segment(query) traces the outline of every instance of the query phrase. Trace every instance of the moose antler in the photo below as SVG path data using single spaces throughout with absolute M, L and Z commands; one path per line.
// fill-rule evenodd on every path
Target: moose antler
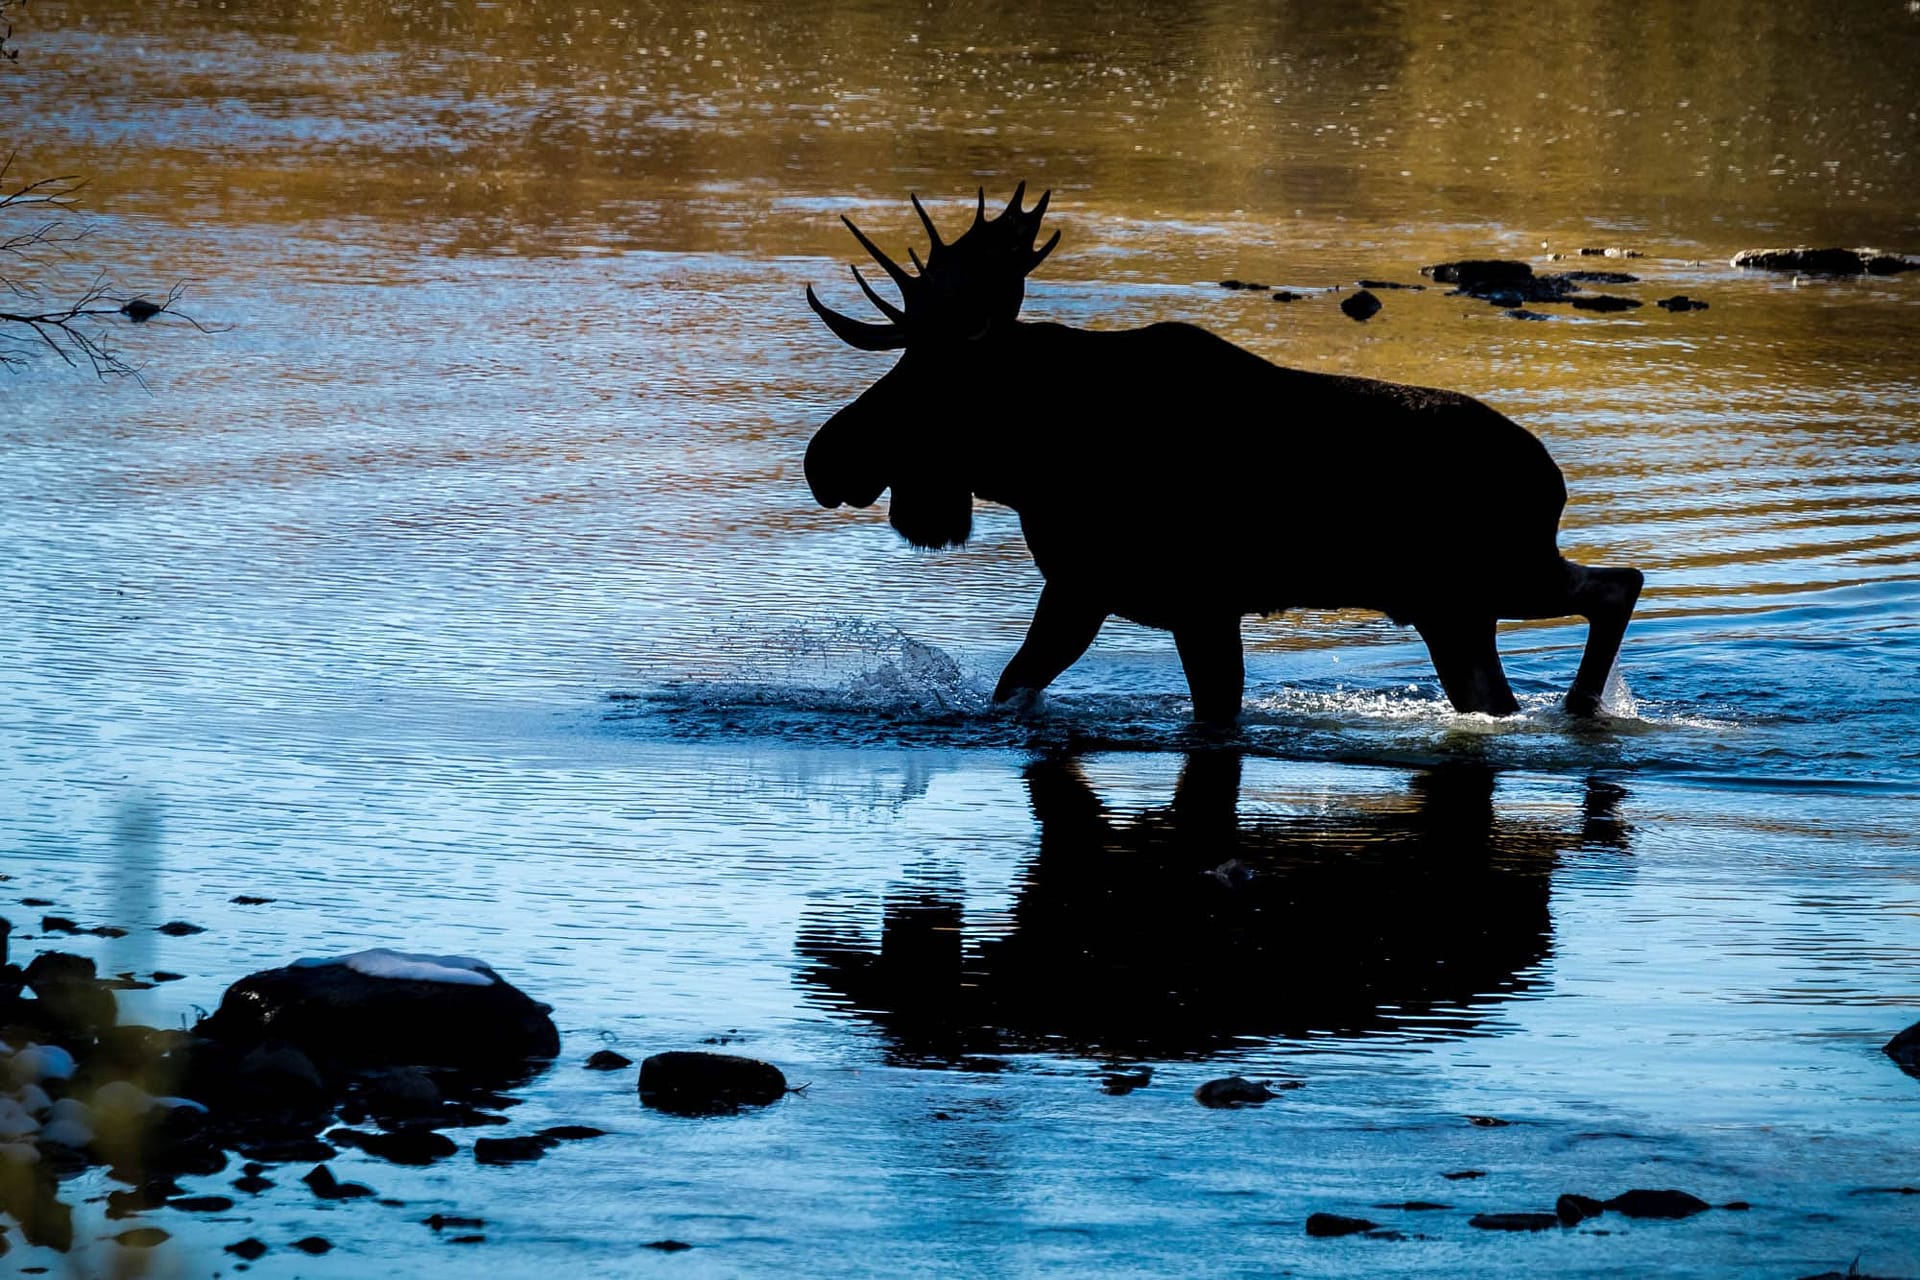
M 856 320 L 826 306 L 808 285 L 806 294 L 809 305 L 838 337 L 858 349 L 873 351 L 899 349 L 914 341 L 943 336 L 979 337 L 995 323 L 1015 320 L 1024 294 L 1024 278 L 1049 255 L 1060 239 L 1059 230 L 1037 252 L 1033 247 L 1050 200 L 1050 190 L 1029 210 L 1022 207 L 1026 183 L 1022 181 L 1000 217 L 986 217 L 984 187 L 979 190 L 975 217 L 969 229 L 950 244 L 942 239 L 934 221 L 914 193 L 909 198 L 928 235 L 931 246 L 925 261 L 910 247 L 911 273 L 886 254 L 845 215 L 842 220 L 862 247 L 883 268 L 899 290 L 904 306 L 894 306 L 879 295 L 856 266 L 851 269 L 860 289 L 889 322 L 883 325 Z

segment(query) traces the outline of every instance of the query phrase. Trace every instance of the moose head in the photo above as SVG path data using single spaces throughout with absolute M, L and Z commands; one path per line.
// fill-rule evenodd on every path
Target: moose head
M 814 497 L 824 507 L 869 506 L 891 487 L 890 523 L 916 547 L 937 548 L 962 545 L 971 534 L 972 470 L 955 450 L 962 433 L 942 428 L 943 416 L 965 413 L 986 355 L 1016 322 L 1024 297 L 1025 279 L 1058 244 L 1059 231 L 1037 250 L 1034 246 L 1051 193 L 1043 194 L 1032 209 L 1023 209 L 1024 181 L 999 217 L 987 217 L 984 189 L 979 191 L 973 223 L 958 237 L 947 243 L 916 195 L 910 198 L 931 242 L 925 262 L 909 247 L 912 272 L 898 264 L 846 217 L 848 230 L 898 287 L 902 305 L 890 303 L 852 266 L 855 282 L 888 323 L 860 321 L 825 306 L 808 285 L 807 302 L 837 336 L 860 351 L 904 351 L 894 369 L 819 429 L 806 451 L 805 472 Z

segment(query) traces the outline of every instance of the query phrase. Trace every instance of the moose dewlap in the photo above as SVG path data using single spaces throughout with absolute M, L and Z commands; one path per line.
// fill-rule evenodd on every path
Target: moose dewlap
M 1027 637 L 998 681 L 996 701 L 1043 689 L 1086 651 L 1110 615 L 1172 632 L 1200 720 L 1229 721 L 1238 715 L 1244 682 L 1239 619 L 1298 607 L 1374 609 L 1418 630 L 1456 710 L 1506 716 L 1519 710 L 1494 643 L 1499 619 L 1588 618 L 1588 641 L 1564 703 L 1572 715 L 1594 715 L 1644 579 L 1637 569 L 1580 566 L 1560 556 L 1556 537 L 1567 494 L 1559 468 L 1536 437 L 1489 407 L 1455 392 L 1282 368 L 1195 326 L 1173 322 L 1109 332 L 1019 321 L 1025 279 L 1060 240 L 1034 248 L 1050 193 L 1026 210 L 1022 183 L 1001 215 L 989 219 L 982 190 L 967 231 L 948 243 L 916 197 L 912 200 L 932 247 L 905 269 L 843 219 L 902 295 L 895 306 L 853 269 L 860 287 L 888 322 L 862 322 L 828 308 L 808 287 L 807 302 L 840 339 L 862 350 L 903 352 L 892 370 L 818 430 L 805 453 L 808 483 L 821 505 L 867 507 L 890 489 L 889 522 L 914 545 L 936 549 L 967 541 L 974 497 L 1012 507 L 1045 583 Z

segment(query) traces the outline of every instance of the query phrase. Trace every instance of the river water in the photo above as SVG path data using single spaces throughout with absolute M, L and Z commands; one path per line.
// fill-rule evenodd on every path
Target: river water
M 83 1239 L 68 1259 L 15 1247 L 8 1265 L 209 1275 L 251 1234 L 267 1274 L 1007 1273 L 1769 1275 L 1920 1273 L 1920 1143 L 1920 1088 L 1880 1048 L 1920 1014 L 1920 570 L 1920 276 L 1831 279 L 1732 270 L 1738 249 L 1814 242 L 1920 252 L 1920 17 L 1909 4 L 1288 5 L 741 3 L 672 7 L 37 1 L 13 12 L 19 62 L 0 67 L 0 120 L 19 175 L 86 174 L 89 240 L 62 270 L 159 293 L 178 280 L 206 334 L 167 318 L 111 332 L 145 380 L 100 382 L 39 357 L 0 380 L 0 867 L 15 948 L 82 950 L 109 971 L 187 976 L 122 998 L 128 1015 L 176 1026 L 250 969 L 373 945 L 480 955 L 554 1009 L 565 1043 L 507 1132 L 573 1122 L 610 1131 L 529 1166 L 398 1168 L 349 1151 L 334 1168 L 406 1206 L 314 1200 L 294 1174 L 222 1217 L 151 1214 L 174 1238 L 138 1258 L 108 1242 L 97 1171 L 69 1183 Z M 1512 626 L 1501 641 L 1525 714 L 1507 723 L 1451 714 L 1411 634 L 1358 612 L 1249 621 L 1246 722 L 1226 741 L 1193 735 L 1169 638 L 1115 622 L 1034 717 L 987 705 L 1040 586 L 1011 513 L 983 506 L 964 551 L 912 552 L 873 511 L 815 507 L 799 468 L 810 432 L 888 367 L 833 340 L 804 307 L 804 284 L 857 315 L 844 212 L 897 254 L 920 240 L 910 190 L 947 224 L 1021 181 L 1050 190 L 1062 245 L 1030 283 L 1025 315 L 1099 329 L 1190 319 L 1278 362 L 1466 390 L 1529 426 L 1567 472 L 1566 551 L 1648 574 L 1605 721 L 1578 726 L 1555 711 L 1583 634 L 1573 625 Z M 1641 310 L 1525 323 L 1441 289 L 1383 292 L 1383 313 L 1356 325 L 1324 290 L 1468 255 L 1631 270 Z M 630 1074 L 581 1070 L 594 1048 L 643 1054 L 712 1042 L 772 1060 L 809 1089 L 758 1113 L 691 1121 L 642 1110 Z M 1527 1234 L 1474 1229 L 1471 1215 L 1671 1186 L 1748 1209 Z M 1203 1110 L 1191 1090 L 1231 1073 L 1302 1082 L 1259 1109 Z M 1401 1238 L 1309 1239 L 1311 1212 L 1367 1216 Z M 124 939 L 34 939 L 42 911 L 132 930 Z M 419 1222 L 432 1211 L 484 1217 L 484 1243 L 455 1244 Z M 1285 405 L 1217 405 L 1196 387 L 1195 411 L 1285 421 Z M 1215 283 L 1232 276 L 1308 293 L 1289 305 Z M 1650 302 L 1682 292 L 1711 309 L 1671 314 Z M 315 1232 L 336 1245 L 321 1259 L 286 1252 Z

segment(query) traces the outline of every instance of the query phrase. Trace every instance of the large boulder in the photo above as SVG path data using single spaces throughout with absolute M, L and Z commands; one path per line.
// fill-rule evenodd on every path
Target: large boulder
M 487 964 L 467 957 L 416 955 L 382 948 L 329 959 L 306 959 L 248 976 L 230 986 L 216 1011 L 197 1025 L 196 1034 L 229 1046 L 277 1043 L 294 1046 L 314 1060 L 332 1067 L 437 1066 L 510 1071 L 534 1059 L 550 1059 L 558 1053 L 559 1037 L 546 1006 L 505 981 Z

